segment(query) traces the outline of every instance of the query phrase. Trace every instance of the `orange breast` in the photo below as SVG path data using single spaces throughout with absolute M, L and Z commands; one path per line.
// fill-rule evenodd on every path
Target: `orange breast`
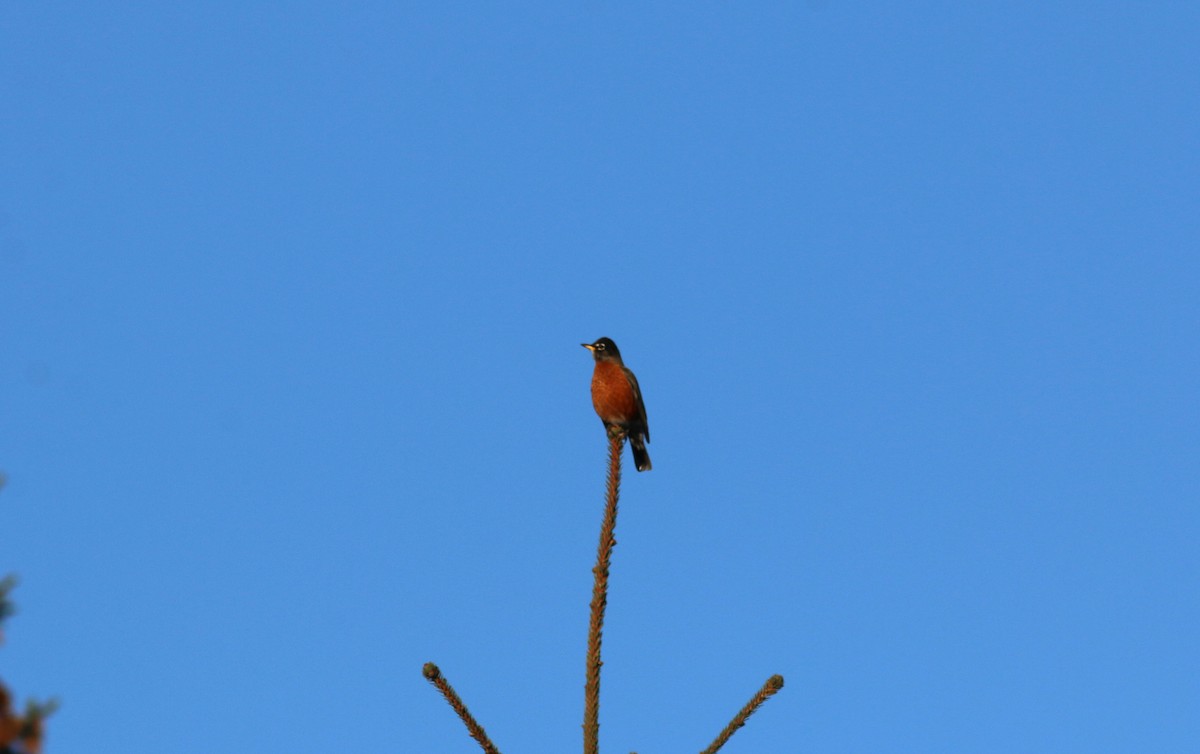
M 596 364 L 591 387 L 594 408 L 603 421 L 613 423 L 621 423 L 629 421 L 637 415 L 637 410 L 635 394 L 621 366 L 612 362 L 601 362 Z

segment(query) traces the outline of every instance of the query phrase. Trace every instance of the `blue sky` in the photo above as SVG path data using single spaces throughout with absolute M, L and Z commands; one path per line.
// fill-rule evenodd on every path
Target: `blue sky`
M 243 3 L 3 4 L 0 15 L 0 467 L 10 478 L 0 497 L 0 571 L 22 575 L 0 675 L 18 694 L 63 698 L 50 729 L 49 752 L 478 752 L 419 669 L 435 660 L 504 752 L 569 751 L 579 747 L 587 606 L 604 482 L 605 438 L 587 397 L 591 359 L 578 343 L 610 335 L 638 374 L 647 403 L 654 471 L 624 477 L 605 645 L 600 741 L 607 752 L 700 751 L 771 673 L 788 683 L 728 745 L 725 752 L 1187 752 L 1200 736 L 1200 473 L 1200 305 L 1200 9 L 1184 3 L 821 3 Z

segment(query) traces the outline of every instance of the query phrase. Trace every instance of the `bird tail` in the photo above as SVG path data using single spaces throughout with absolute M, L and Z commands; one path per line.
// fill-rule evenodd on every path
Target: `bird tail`
M 652 469 L 651 461 L 645 446 L 644 440 L 641 435 L 632 435 L 629 439 L 630 446 L 637 471 L 646 471 Z

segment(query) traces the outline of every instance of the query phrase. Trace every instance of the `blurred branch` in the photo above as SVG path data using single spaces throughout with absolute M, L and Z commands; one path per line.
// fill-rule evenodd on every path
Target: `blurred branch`
M 434 663 L 428 662 L 423 667 L 423 675 L 428 680 L 438 689 L 466 726 L 469 734 L 480 744 L 486 754 L 500 754 L 483 729 L 469 712 L 465 705 Z
M 17 584 L 17 579 L 15 575 L 10 574 L 0 579 L 0 630 L 4 621 L 15 613 L 15 606 L 9 598 L 9 594 Z
M 15 605 L 10 601 L 8 595 L 18 582 L 15 575 L 9 574 L 0 579 L 0 643 L 3 643 L 3 622 L 15 613 Z M 0 472 L 0 489 L 3 489 L 8 477 L 2 472 Z
M 0 754 L 41 754 L 44 728 L 44 720 L 56 711 L 59 706 L 58 700 L 52 699 L 42 703 L 27 700 L 24 715 L 16 714 L 12 700 L 12 693 L 0 681 Z M 17 583 L 15 577 L 10 575 L 0 579 L 0 619 L 10 616 L 14 611 L 12 602 L 8 599 L 8 595 Z

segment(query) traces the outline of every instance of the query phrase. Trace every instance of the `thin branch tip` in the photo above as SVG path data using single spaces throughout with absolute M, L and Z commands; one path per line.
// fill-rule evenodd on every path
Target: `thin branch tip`
M 782 688 L 784 680 L 782 675 L 777 674 L 770 677 L 761 688 L 751 699 L 734 717 L 726 728 L 721 731 L 716 738 L 701 754 L 716 754 L 736 731 L 745 725 L 749 717 L 769 698 Z
M 422 672 L 423 676 L 428 680 L 432 682 L 441 677 L 441 670 L 432 662 L 428 662 L 423 665 Z

